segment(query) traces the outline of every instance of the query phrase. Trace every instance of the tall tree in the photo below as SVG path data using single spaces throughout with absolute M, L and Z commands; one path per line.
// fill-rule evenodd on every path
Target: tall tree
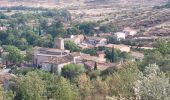
M 77 77 L 79 76 L 77 75 L 83 74 L 81 73 L 85 72 L 85 70 L 82 66 L 74 64 L 70 64 L 65 66 L 62 68 L 62 70 L 61 75 L 66 78 L 71 80 Z
M 23 60 L 23 55 L 21 55 L 20 51 L 17 47 L 13 46 L 8 46 L 7 45 L 6 50 L 9 54 L 7 56 L 7 60 L 11 61 L 13 63 L 17 64 L 22 62 Z
M 170 100 L 170 88 L 169 79 L 167 78 L 166 77 L 164 73 L 160 71 L 159 67 L 155 64 L 154 64 L 147 66 L 143 74 L 140 74 L 141 79 L 137 81 L 136 84 L 135 88 L 135 92 L 137 96 L 137 99 L 146 100 Z
M 131 62 L 129 62 L 125 63 L 122 67 L 123 68 L 114 73 L 113 74 L 112 76 L 108 77 L 108 80 L 107 80 L 109 87 L 110 90 L 112 95 L 117 96 L 121 98 L 124 98 L 129 99 L 134 96 L 134 93 L 133 88 L 134 84 L 138 78 L 138 76 L 137 76 L 139 72 L 138 67 L 137 65 Z
M 18 100 L 43 100 L 44 96 L 45 89 L 45 85 L 44 82 L 39 75 L 35 72 L 30 72 L 25 76 L 19 77 L 14 84 L 16 85 L 14 85 L 16 89 L 17 90 L 13 90 L 16 91 L 16 95 L 15 99 Z
M 57 100 L 79 100 L 80 98 L 78 92 L 78 91 L 75 87 L 75 86 L 70 84 L 69 81 L 68 81 L 64 78 L 63 77 L 59 77 L 56 81 L 56 85 L 54 87 L 54 91 L 55 89 L 54 94 L 54 98 Z
M 66 49 L 70 50 L 72 52 L 76 52 L 80 51 L 80 49 L 74 42 L 70 41 L 65 41 L 64 44 Z

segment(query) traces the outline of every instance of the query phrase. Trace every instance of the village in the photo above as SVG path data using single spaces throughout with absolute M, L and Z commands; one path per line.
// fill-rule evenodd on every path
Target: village
M 0 0 L 0 100 L 169 100 L 170 98 L 170 15 L 170 0 L 140 0 L 142 1 L 134 0 L 51 0 Z
M 147 43 L 146 47 L 138 45 L 136 46 L 131 46 L 124 42 L 121 43 L 121 41 L 126 41 L 131 40 L 144 42 L 144 43 L 148 41 L 148 43 L 154 42 L 157 38 L 153 37 L 139 37 L 137 31 L 128 27 L 123 30 L 119 32 L 113 33 L 106 33 L 94 34 L 94 36 L 85 36 L 81 34 L 79 35 L 70 35 L 70 37 L 62 38 L 55 38 L 54 43 L 54 48 L 36 47 L 33 48 L 32 57 L 32 62 L 28 63 L 27 64 L 24 60 L 23 65 L 21 62 L 21 67 L 25 67 L 24 65 L 26 64 L 34 68 L 39 68 L 44 71 L 51 72 L 60 75 L 61 73 L 62 68 L 66 65 L 71 64 L 77 64 L 82 66 L 87 70 L 94 70 L 95 67 L 100 70 L 103 71 L 107 69 L 112 68 L 119 69 L 123 63 L 130 60 L 133 61 L 142 61 L 144 55 L 142 51 L 146 50 L 150 49 L 149 50 L 153 49 L 153 47 L 149 47 Z M 130 55 L 130 58 L 126 60 L 122 58 L 118 61 L 117 62 L 111 61 L 110 60 L 106 58 L 106 54 L 104 50 L 98 50 L 96 51 L 96 55 L 92 55 L 80 52 L 71 52 L 65 48 L 64 41 L 67 41 L 75 43 L 79 48 L 84 49 L 85 49 L 106 48 L 119 50 Z M 1 71 L 1 75 L 3 72 L 5 77 L 6 76 L 6 72 L 10 72 L 11 69 L 7 68 L 13 63 L 10 63 L 10 61 L 5 60 L 1 57 L 1 65 L 3 67 Z M 116 40 L 115 44 L 111 43 L 108 43 L 108 36 Z M 8 52 L 4 52 L 2 47 L 1 50 L 1 56 L 2 57 L 9 54 Z M 21 51 L 20 53 L 24 55 L 26 55 L 26 51 Z

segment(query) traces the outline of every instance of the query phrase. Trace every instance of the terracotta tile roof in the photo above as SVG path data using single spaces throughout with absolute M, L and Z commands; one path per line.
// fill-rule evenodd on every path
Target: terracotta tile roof
M 109 44 L 105 46 L 105 47 L 118 49 L 122 51 L 123 52 L 130 52 L 130 46 L 122 44 L 116 45 L 118 44 Z
M 41 52 L 69 52 L 69 50 L 65 50 L 52 48 L 39 47 L 34 47 L 34 50 L 37 50 Z
M 17 77 L 13 74 L 2 72 L 0 72 L 0 84 L 4 84 L 5 79 L 6 80 L 9 80 L 14 77 Z
M 79 52 L 73 52 L 70 54 L 72 57 L 81 56 L 81 53 Z
M 94 69 L 95 63 L 97 63 L 97 68 L 100 70 L 104 70 L 110 67 L 112 65 L 109 63 L 103 63 L 91 61 L 88 61 L 84 63 L 86 65 L 84 66 L 88 68 L 86 69 Z
M 73 57 L 69 55 L 61 57 L 52 57 L 47 60 L 48 61 L 41 62 L 44 63 L 57 64 L 61 64 L 68 63 L 73 61 Z
M 100 54 L 105 54 L 104 51 L 97 51 L 98 56 Z
M 94 40 L 99 41 L 103 39 L 104 39 L 108 40 L 106 38 L 100 37 L 87 37 L 88 40 Z

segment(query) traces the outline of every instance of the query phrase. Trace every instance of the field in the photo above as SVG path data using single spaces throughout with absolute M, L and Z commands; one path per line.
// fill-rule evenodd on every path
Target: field
M 64 0 L 28 0 L 0 0 L 0 6 L 19 6 L 40 7 L 51 8 L 49 9 L 56 8 L 58 9 L 63 8 L 69 10 L 72 15 L 72 18 L 73 22 L 95 21 L 98 21 L 104 24 L 107 23 L 112 23 L 120 29 L 120 30 L 125 27 L 132 27 L 138 30 L 146 35 L 157 35 L 162 36 L 169 35 L 170 31 L 169 27 L 170 19 L 170 8 L 166 8 L 158 9 L 152 7 L 156 6 L 165 5 L 167 2 L 167 0 L 115 0 Z

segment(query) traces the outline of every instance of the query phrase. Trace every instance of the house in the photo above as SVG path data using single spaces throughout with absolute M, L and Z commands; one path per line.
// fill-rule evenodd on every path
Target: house
M 89 61 L 102 62 L 106 62 L 106 58 L 100 55 L 101 56 L 92 56 L 89 54 L 81 54 L 81 59 L 85 61 Z
M 122 32 L 116 32 L 115 34 L 114 32 L 114 37 L 115 35 L 116 39 L 120 41 L 121 40 L 125 40 L 126 38 L 126 33 Z
M 70 53 L 70 55 L 72 58 L 74 64 L 79 64 L 83 62 L 81 58 L 81 57 L 83 54 L 84 53 L 77 52 L 74 52 Z
M 90 56 L 89 54 L 86 54 L 78 52 L 73 52 L 66 55 L 62 56 L 55 56 L 47 57 L 49 58 L 45 60 L 43 59 L 39 64 L 42 68 L 42 70 L 47 71 L 49 71 L 55 73 L 59 75 L 61 74 L 61 69 L 66 65 L 71 64 L 75 64 L 84 65 L 84 62 L 91 61 L 95 62 L 106 63 L 106 58 L 105 60 L 104 56 L 103 52 L 100 52 L 98 55 L 98 57 L 94 56 Z M 103 66 L 102 68 L 104 68 Z
M 97 46 L 95 45 L 102 46 L 103 46 L 107 44 L 107 39 L 106 38 L 98 37 L 87 37 L 86 42 L 92 45 Z
M 61 73 L 62 68 L 66 65 L 74 63 L 75 64 L 83 63 L 82 62 L 81 58 L 80 60 L 81 53 L 77 52 L 75 52 L 68 54 L 69 55 L 55 57 L 51 57 L 46 60 L 45 59 L 42 63 L 41 61 L 42 70 L 47 71 L 49 71 L 57 74 L 60 75 Z
M 62 68 L 66 65 L 73 63 L 73 58 L 69 55 L 65 55 L 67 56 L 57 57 L 52 57 L 42 62 L 41 61 L 42 70 L 47 71 L 49 71 L 57 74 L 60 75 L 61 73 Z
M 8 28 L 4 26 L 0 26 L 0 31 L 6 31 L 7 29 Z
M 76 36 L 72 35 L 71 34 L 70 38 L 66 38 L 63 40 L 67 41 L 71 41 L 75 43 L 75 44 L 79 44 L 84 41 L 85 38 L 84 35 L 74 35 Z
M 62 57 L 67 55 L 71 53 L 70 52 L 69 50 L 65 50 L 64 47 L 64 39 L 60 38 L 55 38 L 54 44 L 54 48 L 50 48 L 38 47 L 34 47 L 33 50 L 32 60 L 33 66 L 39 67 L 37 66 L 41 65 L 41 63 L 49 59 L 49 58 L 56 57 Z
M 112 33 L 101 33 L 97 35 L 100 37 L 102 37 L 107 38 L 107 37 L 112 35 Z
M 95 69 L 95 65 L 97 68 L 97 69 L 102 71 L 107 69 L 108 68 L 112 66 L 110 63 L 105 63 L 107 62 L 104 63 L 92 61 L 87 61 L 83 63 L 85 64 L 84 65 L 85 69 L 90 70 L 90 71 Z
M 83 42 L 77 45 L 82 49 L 93 48 L 94 48 L 94 45 L 86 43 L 87 42 Z
M 55 38 L 54 43 L 54 48 L 64 50 L 64 39 L 62 38 Z
M 122 52 L 130 52 L 131 51 L 131 47 L 127 45 L 122 44 L 116 45 L 118 44 L 109 44 L 105 46 L 105 47 L 109 48 L 113 48 L 118 49 Z
M 105 56 L 106 56 L 104 51 L 97 51 L 97 53 L 98 61 L 102 62 L 106 62 L 106 60 Z
M 131 27 L 127 27 L 125 28 L 124 28 L 123 32 L 126 33 L 126 36 L 133 36 L 137 34 L 137 31 L 133 29 L 129 28 Z
M 47 60 L 52 57 L 62 57 L 67 55 L 71 52 L 69 50 L 65 50 L 52 48 L 48 48 L 38 47 L 34 47 L 33 50 L 33 59 L 32 57 L 33 61 L 32 59 L 33 63 L 33 66 L 37 66 L 42 64 L 41 63 Z

